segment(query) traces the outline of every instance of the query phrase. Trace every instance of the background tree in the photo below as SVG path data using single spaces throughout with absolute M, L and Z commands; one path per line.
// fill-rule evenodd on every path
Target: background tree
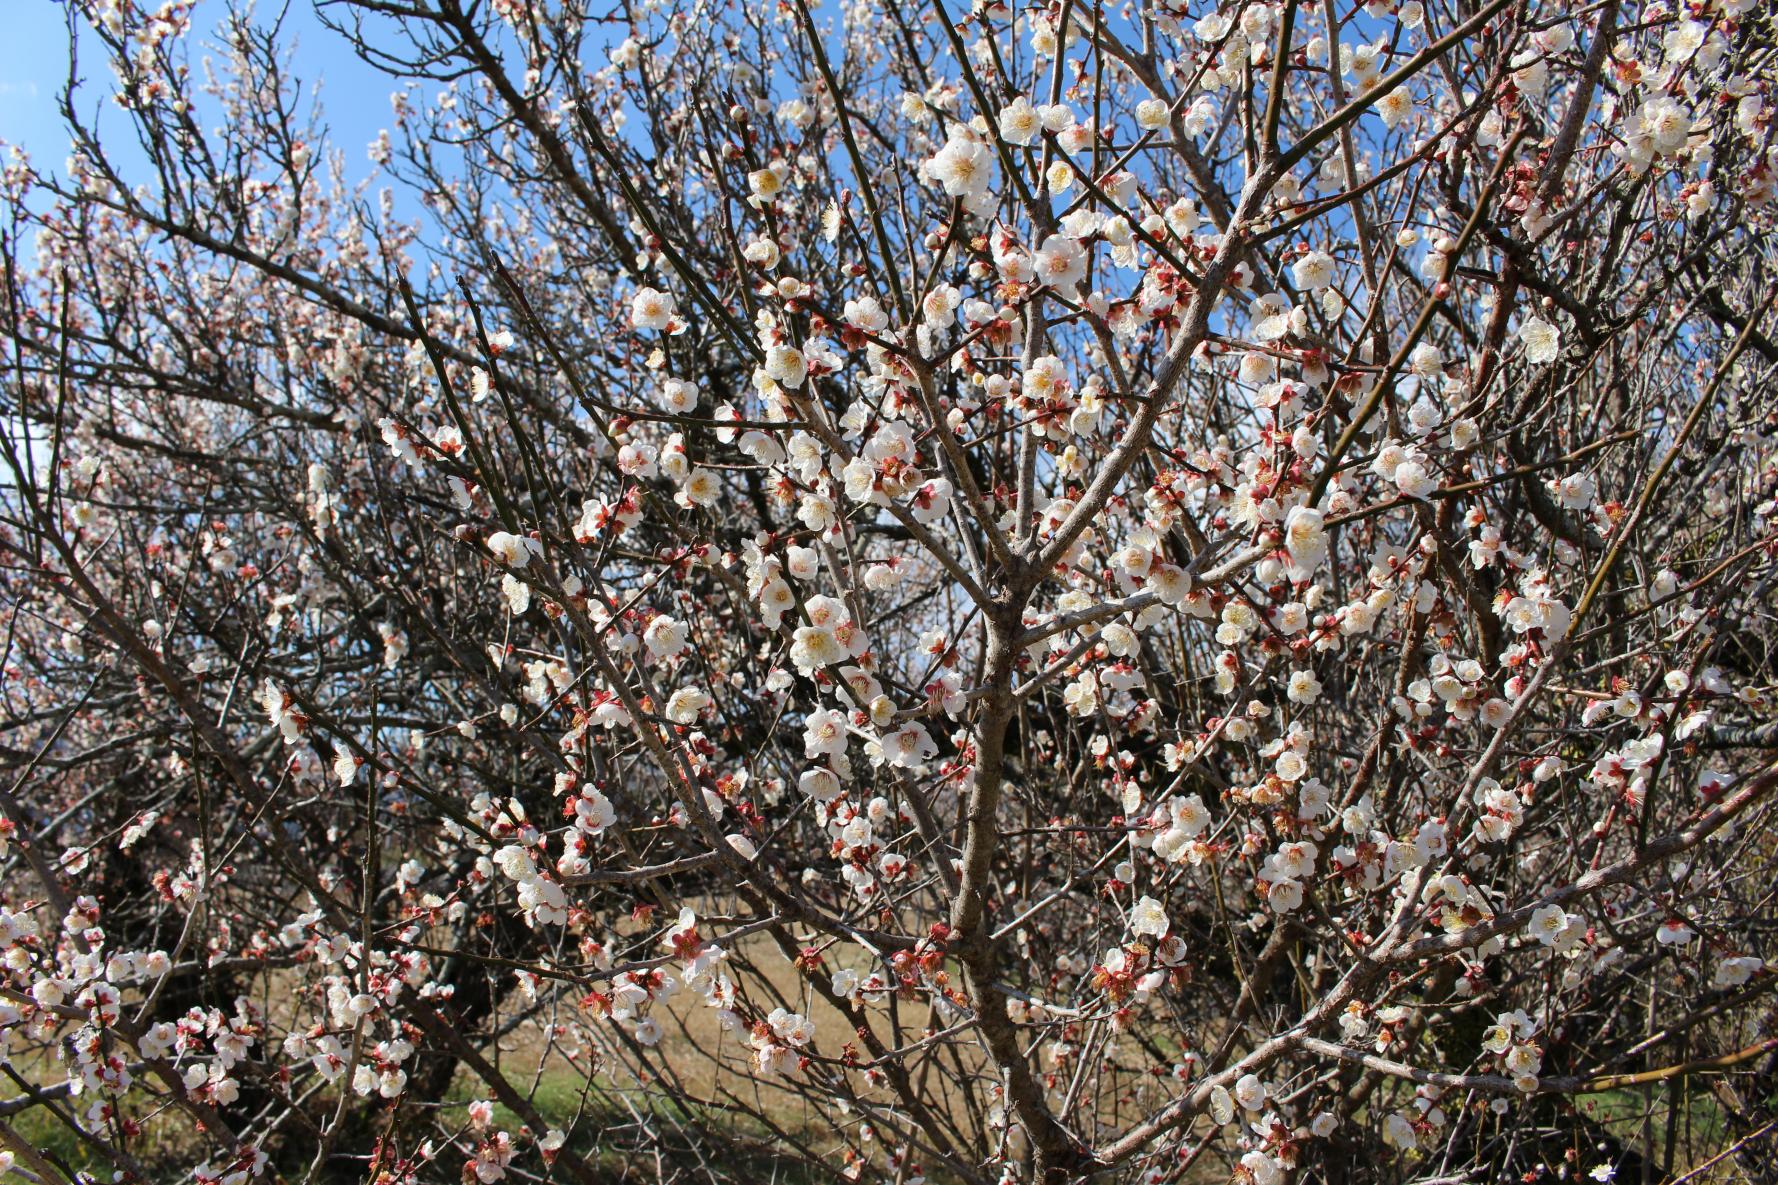
M 1773 1008 L 1775 492 L 1772 15 L 1756 4 L 1321 3 L 733 4 L 319 0 L 321 21 L 396 88 L 368 178 L 332 143 L 279 20 L 240 8 L 200 35 L 188 4 L 76 3 L 136 142 L 122 155 L 94 131 L 77 60 L 63 107 L 76 148 L 59 173 L 12 155 L 5 185 L 0 889 L 0 1138 L 9 1169 L 37 1180 L 603 1180 L 1172 1181 L 1770 1180 L 1778 1070 Z

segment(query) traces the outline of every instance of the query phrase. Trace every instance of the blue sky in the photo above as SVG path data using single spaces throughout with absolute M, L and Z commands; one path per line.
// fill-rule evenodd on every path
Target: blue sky
M 19 0 L 8 6 L 6 35 L 0 38 L 0 139 L 12 144 L 22 144 L 38 158 L 52 151 L 59 156 L 67 145 L 55 109 L 56 91 L 65 61 L 62 7 L 49 0 Z
M 56 106 L 67 74 L 65 11 L 59 0 L 0 0 L 5 19 L 0 27 L 0 141 L 23 146 L 39 169 L 61 173 L 69 142 Z M 391 119 L 389 98 L 394 82 L 355 58 L 342 39 L 317 21 L 310 0 L 290 0 L 284 25 L 286 36 L 300 39 L 294 69 L 305 85 L 305 98 L 317 84 L 331 145 L 344 151 L 348 168 L 358 175 L 370 171 L 364 148 Z M 123 145 L 121 114 L 109 105 L 110 70 L 94 49 L 82 49 L 81 72 L 86 81 L 79 94 L 80 110 L 87 115 L 104 105 L 102 133 L 111 133 L 106 142 L 114 148 Z M 193 10 L 192 43 L 194 70 L 227 6 L 220 0 L 197 0 Z M 271 23 L 280 5 L 263 1 L 255 7 L 260 23 Z

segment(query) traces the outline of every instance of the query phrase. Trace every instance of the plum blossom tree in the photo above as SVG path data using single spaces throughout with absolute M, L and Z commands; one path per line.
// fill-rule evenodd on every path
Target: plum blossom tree
M 317 0 L 334 42 L 391 77 L 392 118 L 368 152 L 330 140 L 300 54 L 264 13 L 72 0 L 131 151 L 97 134 L 82 56 L 64 99 L 74 152 L 55 169 L 13 150 L 4 165 L 0 729 L 0 1168 L 37 1182 L 844 1180 L 908 1183 L 1771 1180 L 1778 1086 L 1774 642 L 1778 556 L 1774 13 L 1751 0 L 985 1 L 582 4 L 581 0 Z

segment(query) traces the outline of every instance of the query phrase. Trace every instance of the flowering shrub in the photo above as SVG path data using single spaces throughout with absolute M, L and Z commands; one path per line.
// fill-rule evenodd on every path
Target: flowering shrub
M 0 888 L 0 1164 L 36 1180 L 611 1180 L 1070 1182 L 1767 1179 L 1778 1082 L 1772 649 L 1778 552 L 1772 11 L 1747 0 L 1240 2 L 762 5 L 330 0 L 320 19 L 396 86 L 391 126 L 369 149 L 330 143 L 300 81 L 321 61 L 244 8 L 205 38 L 184 1 L 74 0 L 109 65 L 110 139 L 67 102 L 76 147 L 63 168 L 5 162 Z

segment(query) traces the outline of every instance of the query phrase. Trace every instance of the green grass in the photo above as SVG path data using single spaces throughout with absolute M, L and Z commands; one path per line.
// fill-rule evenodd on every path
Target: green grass
M 707 1154 L 715 1167 L 732 1179 L 767 1185 L 810 1185 L 834 1179 L 834 1173 L 771 1149 L 772 1134 L 762 1125 L 728 1113 L 692 1108 L 665 1098 L 634 1093 L 635 1107 L 658 1131 L 673 1132 L 675 1122 L 685 1124 L 689 1135 L 702 1129 L 734 1138 L 712 1140 Z M 541 1077 L 530 1100 L 547 1125 L 573 1131 L 562 1152 L 582 1158 L 619 1181 L 633 1158 L 624 1145 L 634 1136 L 634 1117 L 612 1093 L 612 1084 L 596 1080 L 590 1091 L 581 1076 L 565 1068 L 554 1068 Z M 15 1132 L 59 1166 L 74 1172 L 91 1172 L 99 1181 L 109 1181 L 113 1167 L 57 1118 L 42 1108 L 32 1108 L 9 1119 Z M 450 1131 L 465 1123 L 468 1102 L 487 1096 L 485 1085 L 462 1071 L 442 1105 L 441 1124 Z M 153 1168 L 165 1163 L 167 1185 L 187 1179 L 186 1158 L 168 1146 L 161 1147 L 162 1157 L 153 1156 L 158 1140 L 133 1150 Z M 504 1105 L 495 1103 L 493 1127 L 517 1133 L 524 1122 Z M 605 1141 L 604 1132 L 613 1127 L 629 1128 L 620 1141 Z M 651 1157 L 639 1166 L 642 1180 L 653 1174 Z M 25 1180 L 16 1170 L 0 1178 L 9 1184 Z M 537 1166 L 529 1149 L 521 1155 Z M 292 1167 L 299 1178 L 306 1164 Z
M 1663 1085 L 1655 1088 L 1622 1088 L 1585 1096 L 1577 1101 L 1577 1110 L 1598 1123 L 1627 1146 L 1640 1148 L 1645 1155 L 1652 1151 L 1658 1159 L 1664 1144 L 1674 1094 Z M 1720 1150 L 1728 1141 L 1728 1120 L 1719 1103 L 1701 1083 L 1694 1083 L 1689 1091 L 1676 1087 L 1677 1092 L 1687 1095 L 1687 1105 L 1676 1117 L 1678 1128 L 1675 1136 L 1682 1150 L 1687 1143 L 1689 1118 L 1689 1142 L 1693 1148 Z M 1642 1148 L 1645 1129 L 1657 1142 L 1655 1149 Z
M 529 1095 L 531 1105 L 547 1124 L 570 1133 L 562 1154 L 577 1156 L 619 1180 L 636 1155 L 624 1145 L 633 1136 L 638 1114 L 658 1133 L 676 1135 L 681 1124 L 688 1139 L 696 1139 L 701 1132 L 714 1135 L 705 1154 L 718 1170 L 733 1179 L 761 1185 L 809 1185 L 834 1179 L 830 1166 L 809 1165 L 789 1150 L 774 1151 L 775 1134 L 759 1121 L 714 1108 L 698 1107 L 664 1095 L 620 1087 L 600 1075 L 590 1085 L 581 1074 L 565 1066 L 547 1068 Z M 460 1070 L 443 1104 L 448 1127 L 467 1118 L 459 1109 L 483 1097 L 494 1102 L 493 1128 L 516 1132 L 525 1120 L 492 1097 L 485 1084 L 467 1070 Z M 828 1141 L 787 1123 L 786 1128 L 818 1148 Z M 608 1141 L 605 1136 L 610 1129 L 623 1129 L 617 1139 Z M 679 1151 L 688 1165 L 697 1158 L 691 1151 Z M 652 1160 L 643 1165 L 642 1180 L 652 1174 Z M 634 1113 L 618 1096 L 619 1092 L 630 1095 Z M 515 1085 L 529 1084 L 515 1076 Z
M 60 1120 L 41 1107 L 33 1107 L 13 1117 L 8 1121 L 17 1134 L 54 1163 L 74 1171 L 91 1171 L 105 1179 L 109 1177 L 109 1166 L 100 1161 L 91 1148 Z M 0 1180 L 22 1182 L 25 1178 L 15 1170 L 4 1175 Z

